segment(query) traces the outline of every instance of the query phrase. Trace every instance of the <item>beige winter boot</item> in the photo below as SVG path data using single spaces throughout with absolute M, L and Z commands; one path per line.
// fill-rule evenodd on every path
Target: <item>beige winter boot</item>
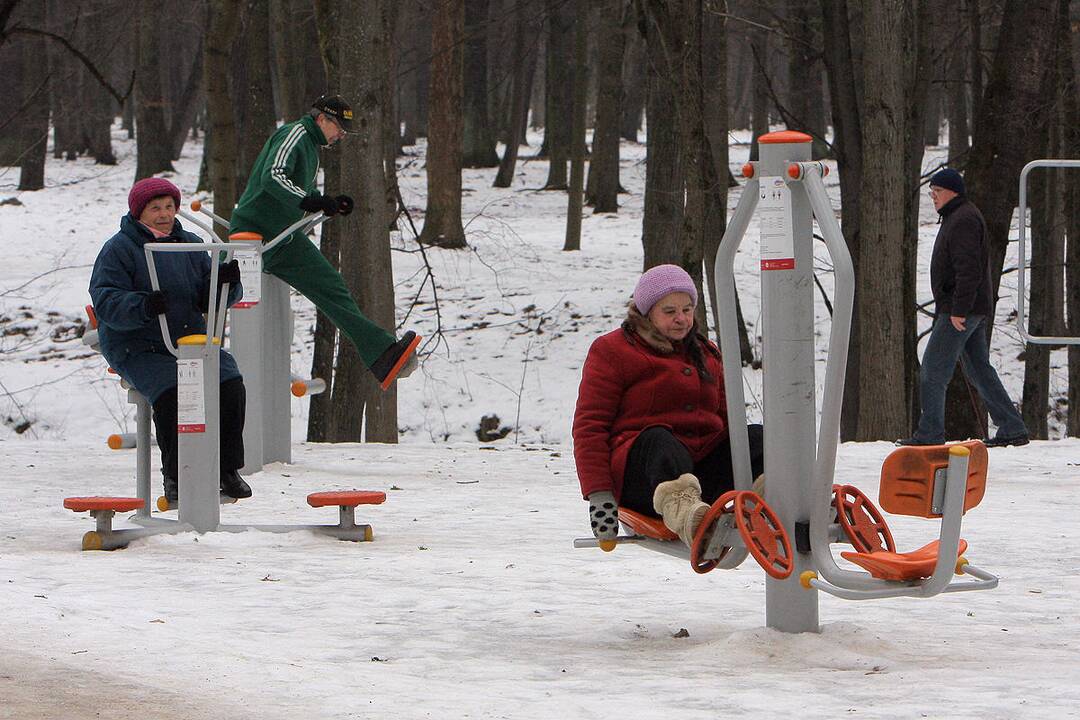
M 656 510 L 661 516 L 665 525 L 679 536 L 688 547 L 692 545 L 694 534 L 710 506 L 702 501 L 700 483 L 693 474 L 684 474 L 673 480 L 660 483 L 655 489 L 653 502 Z

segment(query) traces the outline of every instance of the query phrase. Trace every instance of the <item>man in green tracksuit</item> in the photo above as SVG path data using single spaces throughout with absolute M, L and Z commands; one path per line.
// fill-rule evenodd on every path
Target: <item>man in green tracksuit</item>
M 318 150 L 320 146 L 330 146 L 345 136 L 352 120 L 352 110 L 341 96 L 322 96 L 315 102 L 311 113 L 278 129 L 265 144 L 253 167 L 245 190 L 232 214 L 230 232 L 257 232 L 267 242 L 301 218 L 305 212 L 322 212 L 327 215 L 349 214 L 354 201 L 347 195 L 330 196 L 317 193 L 316 178 L 319 167 Z M 408 376 L 417 365 L 414 352 L 421 338 L 410 330 L 399 340 L 363 315 L 350 294 L 341 276 L 303 233 L 297 232 L 264 255 L 264 271 L 281 279 L 313 302 L 356 347 L 361 358 L 386 390 L 396 378 Z

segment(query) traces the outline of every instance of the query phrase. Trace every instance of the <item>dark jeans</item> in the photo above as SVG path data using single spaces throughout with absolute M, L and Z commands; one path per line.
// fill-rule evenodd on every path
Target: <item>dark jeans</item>
M 954 328 L 948 315 L 940 314 L 935 319 L 921 364 L 920 384 L 921 417 L 913 437 L 922 443 L 944 443 L 944 419 L 946 391 L 959 359 L 967 376 L 984 402 L 997 429 L 997 437 L 1010 438 L 1028 435 L 1020 415 L 1011 401 L 990 361 L 985 331 L 985 315 L 971 315 L 967 317 L 964 332 Z
M 245 420 L 246 390 L 241 377 L 220 384 L 220 451 L 219 466 L 221 471 L 236 470 L 244 466 L 244 450 L 242 434 Z M 175 387 L 160 396 L 153 406 L 153 416 L 158 444 L 161 453 L 162 473 L 165 477 L 178 479 L 177 426 L 177 391 Z
M 654 490 L 662 482 L 673 480 L 685 473 L 692 473 L 700 480 L 703 501 L 710 504 L 734 487 L 730 445 L 728 439 L 721 442 L 709 455 L 695 463 L 686 447 L 665 428 L 652 426 L 638 436 L 630 450 L 625 470 L 620 505 L 650 516 L 657 516 L 653 503 Z M 764 469 L 763 427 L 759 425 L 748 425 L 748 434 L 752 471 L 752 475 L 755 479 Z

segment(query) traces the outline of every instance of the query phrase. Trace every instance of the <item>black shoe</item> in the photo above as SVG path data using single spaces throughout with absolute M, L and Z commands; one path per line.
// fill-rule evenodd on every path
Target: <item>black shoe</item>
M 1023 446 L 1028 444 L 1030 441 L 1029 435 L 1024 435 L 1016 436 L 1009 438 L 997 437 L 984 439 L 982 442 L 987 447 Z
M 407 331 L 403 336 L 379 356 L 369 369 L 379 381 L 381 389 L 385 390 L 399 377 L 406 377 L 412 369 L 403 372 L 403 368 L 408 366 L 411 359 L 415 367 L 414 351 L 422 339 L 412 331 Z
M 222 493 L 227 496 L 236 499 L 248 498 L 252 496 L 252 490 L 245 480 L 240 476 L 236 470 L 230 470 L 221 472 L 220 488 Z
M 171 505 L 176 505 L 178 502 L 178 483 L 177 479 L 165 476 L 163 480 L 164 496 L 167 502 Z
M 945 440 L 939 441 L 926 441 L 918 439 L 914 437 L 896 440 L 894 444 L 898 446 L 926 446 L 943 445 Z

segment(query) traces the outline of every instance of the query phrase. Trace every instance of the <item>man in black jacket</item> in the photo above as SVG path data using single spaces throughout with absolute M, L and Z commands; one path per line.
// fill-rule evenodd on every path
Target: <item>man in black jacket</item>
M 931 445 L 944 443 L 944 414 L 946 390 L 959 358 L 969 379 L 983 400 L 997 429 L 996 436 L 984 440 L 987 446 L 1025 445 L 1029 442 L 1027 429 L 990 362 L 985 327 L 993 308 L 988 241 L 985 222 L 978 208 L 966 198 L 963 179 L 956 170 L 944 168 L 930 178 L 930 195 L 942 220 L 930 260 L 931 285 L 936 307 L 932 329 L 923 357 L 920 374 L 921 415 L 917 429 L 911 438 L 898 441 L 899 445 Z

